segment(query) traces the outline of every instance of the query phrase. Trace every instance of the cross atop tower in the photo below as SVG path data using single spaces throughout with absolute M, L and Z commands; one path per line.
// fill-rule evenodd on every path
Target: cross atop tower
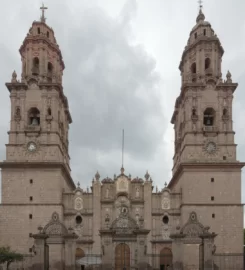
M 45 23 L 46 21 L 45 14 L 45 10 L 48 9 L 48 8 L 44 6 L 44 4 L 41 5 L 43 6 L 39 8 L 42 10 L 41 21 L 41 22 Z
M 199 8 L 201 11 L 203 7 L 203 0 L 198 0 Z

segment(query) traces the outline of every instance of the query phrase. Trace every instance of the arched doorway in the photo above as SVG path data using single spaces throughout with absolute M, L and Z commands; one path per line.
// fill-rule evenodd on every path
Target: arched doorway
M 130 268 L 130 249 L 128 245 L 124 243 L 121 243 L 117 245 L 115 249 L 115 270 L 120 270 L 124 269 L 125 270 L 129 270 Z
M 76 248 L 76 254 L 75 252 L 76 262 L 82 258 L 85 257 L 85 253 L 84 253 L 83 249 L 79 248 Z M 80 264 L 75 268 L 78 270 L 83 270 L 85 269 L 85 265 L 80 265 Z
M 168 248 L 163 248 L 160 253 L 160 270 L 167 270 L 171 269 L 172 263 L 172 253 L 170 249 Z

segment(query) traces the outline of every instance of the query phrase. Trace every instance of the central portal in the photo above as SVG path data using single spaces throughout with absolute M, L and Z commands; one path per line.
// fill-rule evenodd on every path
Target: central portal
M 117 245 L 115 249 L 115 270 L 120 270 L 124 269 L 125 270 L 129 270 L 130 268 L 130 249 L 128 245 L 124 243 L 121 243 Z

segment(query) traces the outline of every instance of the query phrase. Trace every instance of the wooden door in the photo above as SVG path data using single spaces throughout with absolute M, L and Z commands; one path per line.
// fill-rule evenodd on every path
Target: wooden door
M 115 249 L 115 270 L 120 270 L 124 269 L 125 270 L 129 270 L 130 268 L 130 250 L 129 246 L 124 243 L 121 243 L 117 245 Z
M 166 270 L 170 269 L 170 268 L 172 265 L 172 254 L 171 250 L 167 248 L 163 248 L 160 253 L 160 269 L 162 270 Z

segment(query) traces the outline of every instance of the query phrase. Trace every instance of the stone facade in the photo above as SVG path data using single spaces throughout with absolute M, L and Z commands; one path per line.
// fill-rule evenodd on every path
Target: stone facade
M 144 178 L 134 178 L 124 172 L 124 167 L 114 179 L 106 178 L 101 180 L 98 171 L 93 179 L 91 190 L 85 190 L 75 186 L 70 175 L 68 130 L 72 121 L 67 100 L 62 88 L 62 77 L 64 66 L 62 55 L 51 28 L 46 24 L 44 18 L 39 22 L 34 21 L 20 49 L 22 64 L 21 81 L 17 80 L 17 74 L 13 72 L 11 83 L 5 83 L 10 93 L 11 107 L 11 119 L 8 144 L 6 146 L 6 160 L 0 163 L 2 170 L 2 203 L 0 207 L 0 243 L 27 255 L 25 261 L 21 264 L 24 269 L 70 269 L 85 269 L 88 265 L 96 269 L 143 269 L 224 269 L 215 260 L 215 256 L 225 254 L 231 256 L 243 253 L 243 207 L 241 203 L 241 170 L 244 164 L 237 161 L 232 122 L 232 103 L 237 84 L 233 83 L 229 71 L 226 80 L 222 79 L 221 62 L 224 51 L 218 38 L 200 10 L 196 22 L 182 56 L 180 66 L 182 85 L 180 95 L 176 100 L 174 112 L 171 121 L 175 130 L 175 149 L 172 179 L 164 189 L 154 192 L 150 175 L 146 172 Z M 243 270 L 243 261 L 236 260 L 235 270 Z M 13 270 L 20 266 L 13 264 Z

